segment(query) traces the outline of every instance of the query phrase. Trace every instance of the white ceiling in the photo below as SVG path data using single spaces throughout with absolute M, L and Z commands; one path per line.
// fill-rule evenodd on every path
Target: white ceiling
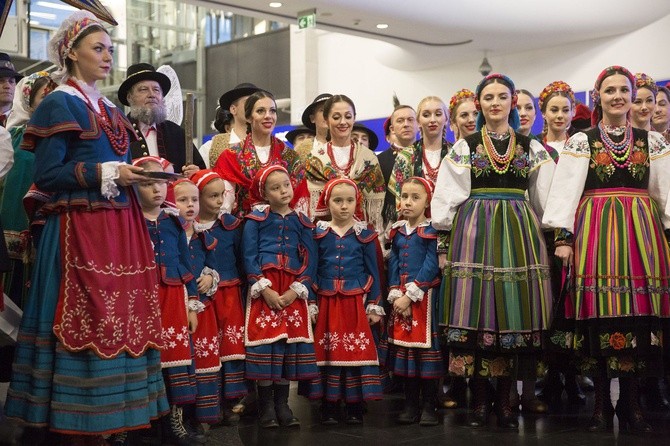
M 485 51 L 492 55 L 523 51 L 624 34 L 646 26 L 670 13 L 670 1 L 666 0 L 386 0 L 284 0 L 281 8 L 269 8 L 270 0 L 190 0 L 191 2 L 251 16 L 267 18 L 286 23 L 297 23 L 297 12 L 316 8 L 318 29 L 358 35 L 388 42 L 387 51 L 376 57 L 389 66 L 401 69 L 420 69 L 443 64 L 445 60 L 460 61 L 481 58 Z M 385 23 L 390 26 L 384 30 L 376 29 L 377 23 Z

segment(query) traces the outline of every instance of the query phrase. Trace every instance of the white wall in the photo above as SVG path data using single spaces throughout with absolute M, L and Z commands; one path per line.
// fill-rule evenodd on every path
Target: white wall
M 318 81 L 316 86 L 311 86 L 312 91 L 302 91 L 294 96 L 294 91 L 298 86 L 292 84 L 292 97 L 302 97 L 313 98 L 319 92 L 343 93 L 351 97 L 357 105 L 357 118 L 363 120 L 388 116 L 392 108 L 392 96 L 395 91 L 401 102 L 415 106 L 426 95 L 439 95 L 446 103 L 453 93 L 462 88 L 475 88 L 481 77 L 477 69 L 484 54 L 473 54 L 470 60 L 451 64 L 446 60 L 438 68 L 415 71 L 407 71 L 390 68 L 377 60 L 377 56 L 388 52 L 392 44 L 359 37 L 317 30 L 311 37 L 317 40 L 318 61 L 317 65 Z M 670 79 L 670 60 L 667 55 L 670 38 L 670 14 L 641 29 L 626 35 L 519 53 L 495 54 L 487 56 L 495 71 L 505 73 L 514 80 L 517 88 L 525 88 L 537 94 L 550 82 L 559 79 L 569 83 L 575 91 L 589 90 L 602 69 L 611 65 L 622 65 L 634 72 L 642 71 L 656 79 Z M 292 122 L 297 123 L 305 105 L 295 100 L 292 104 Z M 302 31 L 292 30 L 296 34 Z

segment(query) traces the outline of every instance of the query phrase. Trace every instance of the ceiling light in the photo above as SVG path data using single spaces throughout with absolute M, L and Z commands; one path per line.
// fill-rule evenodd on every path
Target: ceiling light
M 478 69 L 481 75 L 483 76 L 487 76 L 492 71 L 492 67 L 489 62 L 486 56 L 487 55 L 485 55 Z
M 376 28 L 379 29 L 386 29 L 390 26 L 389 25 L 384 23 L 380 23 L 376 25 Z
M 54 3 L 47 1 L 38 1 L 37 0 L 36 5 L 48 8 L 64 10 L 71 11 L 77 11 L 77 8 L 74 7 L 66 4 L 60 3 Z
M 283 5 L 282 4 L 281 2 L 273 2 L 269 3 L 269 6 L 273 8 L 279 8 Z

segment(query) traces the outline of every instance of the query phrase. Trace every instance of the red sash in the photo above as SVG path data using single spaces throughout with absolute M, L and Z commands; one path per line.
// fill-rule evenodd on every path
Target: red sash
M 191 336 L 189 332 L 187 312 L 187 301 L 188 299 L 184 285 L 167 285 L 160 282 L 159 295 L 161 312 L 162 330 L 162 336 L 164 343 L 164 348 L 161 352 L 161 362 L 163 368 L 187 365 L 192 364 L 191 351 Z
M 300 342 L 313 343 L 312 325 L 309 318 L 306 299 L 296 298 L 292 304 L 280 311 L 271 310 L 262 297 L 254 298 L 248 297 L 246 309 L 246 326 L 245 346 L 253 346 L 269 344 L 285 338 L 287 343 L 295 343 Z M 281 295 L 289 289 L 290 284 L 294 282 L 296 276 L 276 269 L 265 270 L 263 275 L 273 283 L 272 288 Z
M 218 328 L 219 342 L 219 355 L 222 362 L 245 359 L 244 334 L 245 313 L 239 285 L 219 287 L 214 297 L 212 305 L 216 315 Z
M 163 344 L 156 267 L 150 239 L 138 206 L 132 205 L 127 209 L 86 212 L 70 212 L 60 215 L 60 243 L 62 276 L 53 330 L 65 348 L 71 351 L 93 350 L 101 358 L 112 358 L 124 351 L 134 357 L 141 356 L 147 348 L 161 348 Z M 92 229 L 97 236 L 91 234 Z
M 319 296 L 319 312 L 315 329 L 314 345 L 318 366 L 354 366 L 379 365 L 376 347 L 363 305 L 364 298 L 362 294 L 351 296 L 338 294 L 333 296 Z
M 388 342 L 395 345 L 412 348 L 431 348 L 431 337 L 432 303 L 432 297 L 433 289 L 429 289 L 421 301 L 411 303 L 412 314 L 411 317 L 406 318 L 395 312 L 389 319 Z

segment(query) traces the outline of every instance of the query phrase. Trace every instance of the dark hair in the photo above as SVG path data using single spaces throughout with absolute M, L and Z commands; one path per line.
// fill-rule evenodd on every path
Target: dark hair
M 663 93 L 666 95 L 666 100 L 670 101 L 670 89 L 664 86 L 658 86 L 658 93 L 662 92 Z
M 217 107 L 215 120 L 212 123 L 213 128 L 220 133 L 225 133 L 228 131 L 227 126 L 229 127 L 232 123 L 233 117 L 230 112 L 219 107 Z
M 573 103 L 572 99 L 568 93 L 564 91 L 554 91 L 546 97 L 542 103 L 542 106 L 540 110 L 543 115 L 546 111 L 546 109 L 550 100 L 557 96 L 564 97 L 568 99 L 572 107 L 573 107 L 577 104 Z
M 37 95 L 37 92 L 43 87 L 50 84 L 55 84 L 52 79 L 48 76 L 43 76 L 35 80 L 32 86 L 29 97 L 29 101 L 28 103 L 30 107 L 33 107 L 33 103 Z
M 527 90 L 525 89 L 517 89 L 516 92 L 517 95 L 522 94 L 524 94 L 530 97 L 534 107 L 535 107 L 535 99 L 534 95 Z
M 331 97 L 325 102 L 323 110 L 323 116 L 327 119 L 330 114 L 332 108 L 335 103 L 342 102 L 346 102 L 353 108 L 354 118 L 356 114 L 356 110 L 354 102 L 347 96 L 342 94 L 338 94 Z
M 108 31 L 104 27 L 100 25 L 91 25 L 79 34 L 76 39 L 73 43 L 71 47 L 71 51 L 78 48 L 82 40 L 89 35 L 97 32 L 102 31 L 109 35 Z M 66 69 L 68 73 L 72 73 L 73 69 L 73 61 L 66 55 L 64 62 Z
M 275 98 L 271 93 L 264 90 L 259 90 L 254 93 L 247 98 L 244 109 L 245 111 L 245 117 L 248 121 L 252 117 L 255 105 L 259 100 L 265 98 L 269 98 L 276 104 Z M 247 122 L 247 133 L 251 133 L 251 126 L 249 122 Z

